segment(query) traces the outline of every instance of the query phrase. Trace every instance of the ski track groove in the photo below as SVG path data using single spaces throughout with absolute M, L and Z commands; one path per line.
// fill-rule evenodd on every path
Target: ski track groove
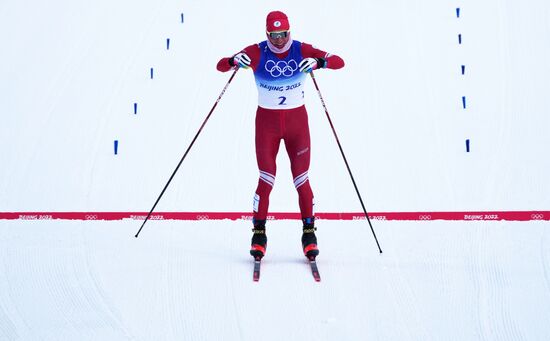
M 105 296 L 98 290 L 99 286 L 90 273 L 90 264 L 86 245 L 82 230 L 79 226 L 79 235 L 72 239 L 78 240 L 79 245 L 60 245 L 59 252 L 52 260 L 58 268 L 50 279 L 50 285 L 59 289 L 56 301 L 64 305 L 60 308 L 63 312 L 65 319 L 70 327 L 69 331 L 81 338 L 86 338 L 80 335 L 84 330 L 87 337 L 94 339 L 109 333 L 113 338 L 116 332 L 120 330 L 119 323 L 113 315 L 105 301 Z
M 550 234 L 547 229 L 547 226 L 543 225 L 541 226 L 542 234 L 540 241 L 540 253 L 541 265 L 543 274 L 544 282 L 546 288 L 545 292 L 546 294 L 546 302 L 550 297 L 550 248 L 548 242 Z M 546 315 L 546 325 L 550 325 L 550 319 L 549 315 Z M 546 311 L 548 312 L 549 310 L 547 307 Z
M 35 277 L 34 274 L 38 273 L 42 280 L 38 292 L 41 292 L 41 295 L 47 295 L 53 301 L 51 305 L 55 311 L 53 315 L 56 317 L 56 323 L 61 333 L 68 334 L 74 333 L 73 327 L 70 320 L 70 314 L 68 314 L 64 305 L 68 301 L 62 299 L 67 290 L 67 281 L 63 281 L 62 274 L 68 274 L 70 278 L 71 274 L 66 272 L 66 268 L 61 264 L 67 260 L 62 258 L 58 263 L 58 250 L 53 253 L 43 253 L 40 247 L 40 257 L 38 257 L 40 264 L 33 262 L 34 267 L 44 266 L 43 268 L 50 270 L 48 274 L 40 273 L 40 271 L 34 270 L 30 273 Z
M 434 273 L 438 275 L 435 283 L 438 284 L 438 291 L 442 297 L 447 297 L 449 304 L 444 316 L 451 320 L 456 316 L 463 316 L 458 312 L 464 308 L 464 298 L 461 297 L 462 291 L 456 290 L 451 290 L 457 285 L 462 284 L 455 279 L 453 271 L 457 266 L 456 260 L 453 256 L 455 249 L 455 245 L 449 245 L 443 248 L 443 251 L 440 255 L 435 253 L 434 257 L 438 257 L 432 262 L 434 265 Z M 465 336 L 458 334 L 450 332 L 449 338 L 453 340 L 461 340 Z M 464 241 L 462 239 L 459 243 L 455 243 L 455 244 L 463 245 Z M 448 322 L 447 318 L 444 322 L 444 324 Z
M 484 291 L 484 295 L 488 301 L 485 316 L 486 323 L 490 324 L 490 328 L 486 329 L 491 331 L 490 339 L 497 340 L 524 340 L 514 320 L 510 315 L 510 310 L 505 289 L 511 286 L 501 264 L 506 258 L 500 255 L 500 248 L 490 248 L 486 245 L 491 245 L 487 240 L 492 237 L 489 235 L 490 227 L 486 226 L 480 226 L 482 236 L 480 246 L 480 262 L 482 271 Z
M 402 315 L 403 319 L 407 320 L 413 319 L 415 323 L 407 323 L 407 340 L 429 340 L 430 338 L 424 327 L 423 323 L 416 317 L 421 315 L 415 307 L 419 307 L 419 302 L 416 301 L 416 297 L 414 294 L 414 290 L 407 279 L 405 278 L 404 274 L 408 272 L 408 268 L 412 263 L 407 262 L 405 265 L 402 265 L 398 258 L 394 258 L 394 262 L 392 278 L 391 282 L 392 290 L 397 300 L 397 306 Z
M 97 304 L 97 290 L 89 290 L 91 284 L 89 277 L 83 276 L 87 274 L 87 268 L 86 259 L 83 247 L 61 245 L 57 257 L 50 258 L 52 262 L 56 264 L 57 271 L 54 271 L 53 276 L 49 277 L 50 281 L 50 287 L 58 288 L 56 301 L 61 305 L 60 309 L 63 313 L 71 334 L 78 335 L 84 331 L 91 337 L 88 333 L 93 333 L 98 330 L 103 330 L 107 327 L 114 329 L 112 323 L 106 317 L 99 308 Z M 84 244 L 81 239 L 79 244 Z M 69 277 L 64 275 L 69 273 Z
M 16 282 L 20 280 L 17 275 L 10 275 L 13 274 L 17 274 L 19 270 L 22 273 L 27 273 L 23 271 L 26 269 L 30 269 L 30 266 L 24 252 L 26 248 L 12 248 L 12 253 L 16 256 L 13 258 L 20 260 L 19 267 L 13 270 L 10 268 L 14 267 L 14 263 L 10 263 L 10 264 L 6 266 L 6 273 L 11 274 L 7 277 L 9 278 L 8 282 L 10 285 L 10 297 L 13 302 L 18 302 L 14 304 L 14 306 L 18 313 L 22 324 L 24 325 L 26 333 L 32 333 L 33 330 L 32 325 L 28 320 L 26 315 L 26 311 L 20 311 L 21 303 L 20 305 L 21 300 L 18 295 L 19 291 L 23 289 L 23 284 L 27 284 L 31 287 L 37 283 L 37 281 L 30 281 L 26 283 L 18 283 L 14 284 L 14 278 Z M 28 277 L 35 278 L 30 276 Z
M 6 289 L 1 291 L 0 296 L 0 339 L 11 340 L 20 339 L 17 330 L 17 325 L 13 318 L 10 317 L 10 313 L 12 309 L 8 307 L 14 307 L 13 301 L 11 294 L 10 283 L 6 268 L 6 261 L 8 259 L 8 248 L 2 249 L 2 267 L 0 273 L 2 277 L 2 283 L 0 287 Z M 6 236 L 5 232 L 0 230 L 0 236 Z M 7 302 L 7 306 L 5 306 L 5 300 L 9 301 Z
M 81 234 L 83 245 L 83 251 L 84 267 L 86 270 L 84 275 L 87 276 L 87 280 L 94 290 L 96 296 L 95 300 L 97 300 L 95 311 L 100 309 L 106 313 L 107 324 L 114 330 L 120 330 L 126 339 L 131 340 L 135 339 L 128 331 L 125 327 L 120 318 L 120 312 L 115 307 L 115 305 L 112 300 L 105 292 L 101 284 L 100 278 L 91 259 L 94 252 L 94 248 L 90 246 L 88 237 L 84 229 L 81 229 Z
M 177 297 L 176 288 L 180 282 L 178 278 L 176 282 L 174 274 L 174 270 L 177 266 L 176 258 L 172 257 L 177 253 L 175 249 L 174 230 L 172 223 L 166 223 L 170 225 L 163 224 L 166 234 L 162 240 L 162 257 L 158 260 L 163 263 L 160 266 L 162 271 L 159 277 L 160 282 L 159 285 L 161 290 L 159 294 L 160 298 L 157 304 L 161 303 L 158 307 L 160 320 L 167 324 L 164 330 L 166 340 L 167 339 L 176 339 L 178 334 L 178 326 L 180 325 L 177 320 L 177 314 L 175 310 L 180 306 L 177 302 L 181 302 Z M 164 285 L 160 286 L 162 282 Z M 166 305 L 162 303 L 167 303 Z
M 177 339 L 181 332 L 183 336 L 183 332 L 180 327 L 182 319 L 179 313 L 181 306 L 176 303 L 181 302 L 181 298 L 177 289 L 180 285 L 177 285 L 185 279 L 182 277 L 178 276 L 179 272 L 178 260 L 181 252 L 176 245 L 177 236 L 175 234 L 175 230 L 174 225 L 178 223 L 170 223 L 168 234 L 169 234 L 169 238 L 165 238 L 165 250 L 166 256 L 163 268 L 165 269 L 164 275 L 166 276 L 164 283 L 168 284 L 164 287 L 168 290 L 165 293 L 167 298 L 162 301 L 168 302 L 167 306 L 164 311 L 168 314 L 166 321 L 169 322 L 170 327 L 166 329 L 170 332 L 170 339 Z
M 397 267 L 395 259 L 391 261 L 395 264 L 390 264 L 388 268 L 389 272 L 389 285 L 394 303 L 395 311 L 404 316 L 400 316 L 398 320 L 402 320 L 407 319 L 408 314 L 406 314 L 406 309 L 403 309 L 403 307 L 409 308 L 408 304 L 404 303 L 402 296 L 401 289 L 398 284 L 399 284 L 398 278 L 400 271 L 396 270 Z M 406 330 L 407 338 L 400 334 L 400 339 L 411 339 L 412 331 L 408 326 L 410 325 L 406 323 L 407 327 Z
M 15 323 L 9 316 L 4 307 L 3 304 L 0 307 L 0 340 L 4 339 L 5 340 L 10 340 L 19 339 Z
M 480 314 L 483 323 L 484 339 L 495 340 L 499 340 L 495 335 L 494 311 L 492 311 L 492 307 L 493 303 L 490 288 L 487 283 L 493 282 L 493 277 L 489 275 L 492 269 L 487 264 L 487 255 L 485 231 L 484 226 L 478 226 L 477 263 L 477 269 L 479 270 L 477 274 L 480 281 L 480 292 L 482 304 L 479 306 L 483 308 Z
M 183 306 L 185 306 L 182 319 L 181 328 L 181 336 L 188 340 L 192 340 L 195 339 L 186 333 L 192 332 L 194 327 L 192 318 L 185 318 L 189 315 L 191 316 L 195 315 L 195 307 L 191 298 L 194 294 L 193 291 L 192 284 L 185 279 L 194 279 L 193 272 L 195 270 L 193 267 L 194 265 L 188 254 L 194 251 L 192 250 L 188 250 L 185 243 L 182 246 L 181 252 L 178 256 L 181 260 L 181 265 L 182 269 L 181 274 L 181 286 L 180 284 L 181 299 L 178 303 Z M 193 227 L 189 227 L 187 238 L 195 238 L 195 231 Z M 184 227 L 188 229 L 188 226 Z
M 468 260 L 471 256 L 472 252 L 472 247 L 469 239 L 462 234 L 460 234 L 457 240 L 453 241 L 445 250 L 447 272 L 443 274 L 447 280 L 445 283 L 445 289 L 442 295 L 448 295 L 450 306 L 449 308 L 452 309 L 451 323 L 455 316 L 460 317 L 473 315 L 468 307 L 473 306 L 474 296 L 470 294 L 469 290 L 474 283 L 463 277 L 459 279 L 455 277 L 454 269 L 468 269 Z M 460 323 L 453 326 L 456 333 L 453 336 L 452 340 L 465 340 L 471 337 L 474 331 L 469 329 L 465 330 L 460 328 Z M 461 258 L 457 254 L 465 254 Z M 454 290 L 457 285 L 459 289 Z M 448 274 L 451 270 L 452 275 Z
M 87 274 L 88 280 L 94 289 L 97 296 L 89 303 L 96 305 L 98 309 L 104 310 L 107 316 L 103 318 L 106 322 L 104 323 L 109 326 L 114 330 L 119 330 L 123 332 L 124 337 L 130 340 L 135 339 L 126 329 L 118 316 L 119 316 L 119 312 L 117 311 L 113 302 L 106 294 L 102 288 L 98 276 L 92 266 L 90 262 L 88 257 L 86 258 Z M 92 303 L 96 300 L 100 301 L 96 303 Z
M 540 239 L 540 256 L 542 264 L 542 271 L 543 273 L 547 296 L 550 296 L 550 248 L 548 245 L 548 237 L 549 235 L 547 231 L 543 229 L 543 234 Z
M 475 292 L 475 301 L 471 303 L 476 307 L 473 322 L 476 325 L 477 329 L 475 330 L 476 336 L 479 336 L 479 340 L 488 340 L 484 332 L 485 328 L 482 318 L 482 307 L 483 303 L 482 296 L 482 287 L 481 270 L 480 272 L 481 265 L 479 259 L 480 257 L 479 252 L 480 245 L 477 226 L 473 226 L 473 231 L 467 235 L 469 236 L 468 245 L 472 246 L 468 259 L 468 271 L 471 281 L 474 285 L 473 292 Z
M 230 287 L 230 291 L 229 293 L 231 296 L 234 314 L 234 317 L 238 332 L 239 340 L 245 340 L 241 318 L 241 313 L 240 313 L 237 296 L 238 292 L 235 288 L 235 276 L 241 276 L 241 274 L 235 266 L 235 261 L 231 260 L 229 263 L 229 270 L 228 279 Z M 235 232 L 228 228 L 229 240 L 230 252 L 237 255 L 240 250 L 237 246 L 235 240 L 236 240 L 233 232 Z

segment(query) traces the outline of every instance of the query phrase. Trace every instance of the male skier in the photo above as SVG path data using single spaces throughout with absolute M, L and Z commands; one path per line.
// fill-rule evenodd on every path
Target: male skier
M 253 203 L 253 233 L 250 253 L 257 261 L 265 255 L 267 242 L 265 225 L 268 211 L 269 196 L 274 184 L 276 172 L 276 158 L 281 140 L 285 140 L 285 145 L 290 161 L 295 187 L 298 193 L 300 210 L 303 223 L 302 248 L 307 259 L 314 259 L 319 253 L 315 232 L 313 207 L 314 200 L 308 177 L 308 171 L 310 163 L 310 138 L 307 113 L 304 103 L 304 85 L 307 74 L 313 70 L 322 68 L 339 69 L 344 66 L 344 61 L 339 57 L 318 49 L 309 44 L 300 42 L 292 39 L 288 17 L 281 10 L 268 13 L 266 20 L 266 32 L 267 40 L 249 46 L 231 57 L 222 58 L 216 66 L 219 71 L 225 72 L 235 68 L 253 69 L 258 92 L 258 104 L 255 123 L 255 137 L 256 155 L 260 176 Z

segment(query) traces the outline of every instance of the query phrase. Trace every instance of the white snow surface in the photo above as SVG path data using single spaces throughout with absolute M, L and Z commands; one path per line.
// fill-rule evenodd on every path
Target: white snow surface
M 245 0 L 240 2 L 160 0 L 30 1 L 2 0 L 0 10 L 0 212 L 45 211 L 148 211 L 229 77 L 214 70 L 218 60 L 264 38 L 264 19 L 269 10 L 281 9 L 289 14 L 293 37 L 344 57 L 346 68 L 337 71 L 320 70 L 315 74 L 369 212 L 528 210 L 550 209 L 550 184 L 548 80 L 550 76 L 550 2 L 498 0 L 284 1 L 272 2 Z M 366 221 L 318 221 L 320 283 L 314 282 L 300 247 L 300 222 L 283 220 L 268 222 L 268 253 L 263 262 L 260 283 L 252 282 L 252 260 L 249 255 L 250 221 L 150 221 L 136 240 L 140 221 L 1 221 L 0 226 L 0 340 L 391 340 L 550 340 L 550 234 L 547 222 L 463 221 L 372 221 L 384 253 L 379 254 Z M 253 130 L 256 90 L 250 72 L 240 70 L 160 203 L 156 211 L 249 212 L 257 179 Z M 311 180 L 318 212 L 361 212 L 361 208 L 313 87 L 308 81 L 306 98 L 312 137 Z M 270 200 L 272 212 L 297 212 L 297 202 L 286 155 L 281 145 L 277 181 Z M 465 139 L 471 139 L 471 153 L 465 153 Z M 119 140 L 119 155 L 113 153 L 113 140 Z M 467 96 L 468 109 L 462 109 L 461 96 Z M 460 75 L 460 65 L 466 65 L 466 75 Z
M 382 340 L 546 340 L 550 332 L 550 233 L 545 222 L 514 223 L 508 222 L 376 222 L 376 227 L 385 253 L 378 254 L 365 221 L 338 222 L 322 221 L 318 223 L 321 254 L 318 259 L 322 282 L 314 282 L 299 245 L 300 229 L 295 221 L 275 221 L 270 224 L 268 254 L 264 259 L 260 282 L 252 282 L 252 259 L 247 253 L 249 232 L 240 221 L 203 221 L 195 222 L 153 221 L 135 240 L 136 221 L 110 222 L 30 222 L 1 223 L 0 339 L 11 340 Z
M 343 57 L 347 65 L 341 70 L 320 70 L 315 74 L 340 140 L 370 212 L 546 210 L 550 207 L 550 158 L 544 156 L 550 143 L 550 103 L 547 90 L 550 77 L 550 44 L 544 44 L 550 34 L 550 3 L 545 0 L 514 1 L 494 0 L 474 1 L 424 0 L 419 2 L 406 0 L 378 1 L 346 0 L 333 4 L 327 2 L 283 0 L 276 3 L 247 0 L 239 2 L 161 0 L 157 1 L 104 0 L 86 1 L 51 0 L 47 2 L 4 0 L 0 3 L 0 40 L 2 44 L 0 76 L 0 207 L 2 211 L 148 211 L 230 76 L 214 69 L 219 59 L 265 39 L 265 16 L 270 10 L 281 9 L 289 15 L 293 37 Z M 258 176 L 254 150 L 254 117 L 257 104 L 257 90 L 250 70 L 242 70 L 236 75 L 158 207 L 158 211 L 249 211 Z M 318 212 L 357 212 L 361 210 L 312 82 L 305 83 L 305 94 L 312 140 L 310 176 Z M 278 156 L 277 177 L 270 208 L 274 212 L 296 211 L 296 195 L 283 145 Z M 114 139 L 119 141 L 118 156 L 113 153 Z M 465 140 L 469 138 L 472 152 L 466 153 Z M 461 96 L 467 97 L 467 108 L 463 110 Z M 462 7 L 460 19 L 456 17 L 456 6 Z

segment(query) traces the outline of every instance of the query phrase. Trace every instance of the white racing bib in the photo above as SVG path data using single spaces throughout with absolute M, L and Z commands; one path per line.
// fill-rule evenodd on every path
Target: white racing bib
M 293 41 L 288 56 L 283 59 L 279 59 L 267 46 L 266 41 L 260 43 L 261 55 L 259 64 L 254 74 L 258 91 L 258 105 L 263 108 L 272 109 L 290 109 L 299 107 L 304 105 L 304 83 L 306 79 L 306 75 L 299 71 L 298 64 L 302 61 L 301 48 L 301 43 L 297 41 Z

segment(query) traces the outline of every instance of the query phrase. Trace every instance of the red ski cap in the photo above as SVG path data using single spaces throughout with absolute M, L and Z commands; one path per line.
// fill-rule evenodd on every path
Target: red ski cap
M 288 31 L 290 28 L 288 18 L 284 12 L 278 11 L 272 11 L 267 15 L 266 22 L 266 32 Z

